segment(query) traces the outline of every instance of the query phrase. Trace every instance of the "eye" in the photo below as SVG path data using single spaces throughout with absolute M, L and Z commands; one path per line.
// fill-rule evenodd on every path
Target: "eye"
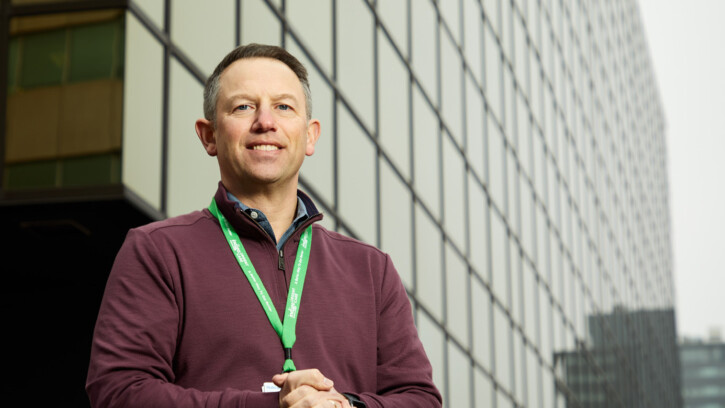
M 281 104 L 277 106 L 279 109 L 285 111 L 293 109 L 291 107 L 291 106 L 285 104 Z
M 252 106 L 245 104 L 243 105 L 241 105 L 235 108 L 235 110 L 246 111 L 252 108 L 250 107 Z

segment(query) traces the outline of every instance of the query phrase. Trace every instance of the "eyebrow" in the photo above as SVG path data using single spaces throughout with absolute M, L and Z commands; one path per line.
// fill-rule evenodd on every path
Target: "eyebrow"
M 281 93 L 272 96 L 271 99 L 274 101 L 278 101 L 288 99 L 298 103 L 297 97 L 290 93 Z M 255 98 L 245 93 L 237 93 L 229 96 L 226 100 L 231 101 L 239 99 L 254 100 Z

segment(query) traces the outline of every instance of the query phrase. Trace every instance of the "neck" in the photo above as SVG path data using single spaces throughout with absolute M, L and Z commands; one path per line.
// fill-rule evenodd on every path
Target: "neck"
M 297 189 L 261 189 L 237 188 L 233 189 L 229 188 L 227 190 L 248 207 L 255 208 L 263 212 L 267 218 L 274 232 L 275 236 L 279 239 L 289 227 L 292 223 L 297 209 Z

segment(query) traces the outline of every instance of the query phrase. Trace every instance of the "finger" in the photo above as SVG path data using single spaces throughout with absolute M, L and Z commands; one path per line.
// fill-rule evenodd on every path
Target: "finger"
M 344 398 L 340 401 L 334 400 L 335 403 L 337 408 L 352 408 L 349 404 L 348 400 L 345 398 Z
M 320 405 L 320 407 L 329 408 L 350 408 L 349 405 L 346 400 L 333 399 L 329 399 L 324 402 L 324 403 Z
M 288 394 L 284 395 L 280 394 L 280 407 L 284 408 L 295 407 L 304 407 L 329 408 L 335 403 L 337 408 L 350 408 L 345 397 L 340 394 L 335 394 L 324 391 L 319 391 L 307 385 L 302 385 Z
M 289 374 L 287 373 L 283 373 L 281 374 L 277 374 L 273 376 L 272 381 L 276 386 L 281 387 L 287 379 Z
M 307 385 L 302 385 L 291 391 L 286 394 L 286 387 L 283 387 L 280 393 L 280 407 L 286 407 L 298 406 L 305 406 L 310 407 L 315 406 L 315 403 L 320 404 L 321 399 L 316 395 L 321 392 Z

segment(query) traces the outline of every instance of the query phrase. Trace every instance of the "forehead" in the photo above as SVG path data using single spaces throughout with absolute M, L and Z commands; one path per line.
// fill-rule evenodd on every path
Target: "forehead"
M 239 93 L 254 93 L 263 92 L 274 94 L 287 93 L 303 98 L 303 92 L 302 85 L 295 73 L 285 64 L 278 60 L 270 58 L 245 58 L 234 62 L 222 72 L 220 79 L 220 95 L 227 95 Z

